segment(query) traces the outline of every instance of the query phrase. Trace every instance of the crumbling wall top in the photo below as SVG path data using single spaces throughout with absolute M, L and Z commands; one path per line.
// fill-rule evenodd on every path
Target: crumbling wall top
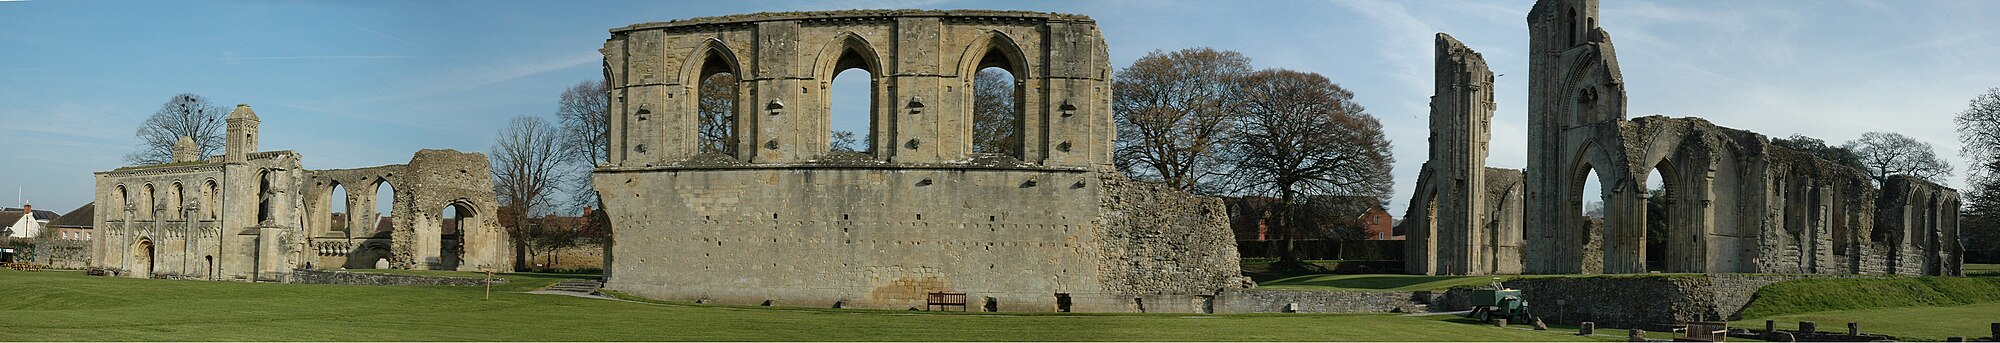
M 609 30 L 614 34 L 630 31 L 653 29 L 662 29 L 729 24 L 741 24 L 768 21 L 811 20 L 848 20 L 905 17 L 1005 18 L 1050 21 L 1095 23 L 1088 16 L 1062 13 L 1004 10 L 898 10 L 869 9 L 863 10 L 777 12 L 767 12 L 681 19 L 664 22 L 652 22 L 635 24 Z

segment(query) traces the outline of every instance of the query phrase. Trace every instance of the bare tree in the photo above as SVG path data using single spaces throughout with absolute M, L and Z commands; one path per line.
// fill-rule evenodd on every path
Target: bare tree
M 183 93 L 173 97 L 140 125 L 135 134 L 139 142 L 138 150 L 125 156 L 126 163 L 133 165 L 159 164 L 171 162 L 173 158 L 173 147 L 183 135 L 189 137 L 195 142 L 199 158 L 221 154 L 226 141 L 223 132 L 226 125 L 224 119 L 227 113 L 223 108 L 213 105 L 204 97 L 190 93 Z
M 2000 88 L 1992 88 L 1973 98 L 1967 109 L 1956 117 L 1959 138 L 1963 144 L 1961 154 L 1968 159 L 1971 189 L 1964 198 L 1966 208 L 1960 229 L 1964 242 L 1967 262 L 2000 263 L 2000 178 L 1993 177 L 2000 174 Z
M 1022 121 L 1015 105 L 1015 81 L 1012 74 L 1000 68 L 989 68 L 980 71 L 974 78 L 973 109 L 973 152 L 1001 154 L 1018 158 L 1022 157 Z
M 1992 166 L 2000 166 L 2000 88 L 1991 88 L 1985 93 L 1977 96 L 1970 101 L 1969 108 L 1955 118 L 1958 128 L 1958 135 L 1962 143 L 1961 154 L 1969 160 L 1970 165 L 1983 167 Z M 1975 179 L 1995 175 L 1996 170 L 1988 168 L 1972 168 L 1970 173 Z
M 1296 209 L 1307 196 L 1328 195 L 1385 198 L 1392 192 L 1390 144 L 1383 133 L 1379 122 L 1353 100 L 1354 94 L 1318 74 L 1272 68 L 1250 74 L 1240 80 L 1241 94 L 1245 102 L 1226 157 L 1237 162 L 1231 175 L 1238 192 L 1274 196 L 1281 199 L 1277 222 L 1285 246 L 1281 261 L 1297 261 L 1292 241 L 1308 228 Z
M 516 248 L 516 270 L 527 268 L 524 259 L 529 237 L 525 237 L 529 219 L 535 214 L 550 211 L 557 195 L 579 174 L 572 169 L 575 150 L 566 149 L 561 129 L 539 117 L 521 115 L 511 120 L 508 127 L 499 132 L 490 155 L 494 177 L 494 190 L 502 208 L 502 216 Z
M 737 78 L 731 73 L 717 73 L 703 79 L 699 87 L 698 132 L 700 140 L 700 152 L 730 155 L 734 155 L 738 141 L 735 122 L 736 116 Z
M 594 166 L 608 161 L 609 143 L 609 95 L 606 81 L 600 79 L 582 81 L 561 92 L 557 116 L 566 135 L 563 139 L 564 149 L 572 152 L 571 157 L 582 166 Z M 583 183 L 579 190 L 571 193 L 573 202 L 581 206 L 601 207 L 601 200 L 589 183 L 589 178 L 585 175 L 577 178 Z M 588 169 L 582 169 L 582 173 L 589 173 Z
M 856 134 L 852 131 L 840 130 L 830 130 L 830 151 L 837 153 L 858 153 L 862 152 L 859 141 Z
M 1231 130 L 1231 117 L 1238 104 L 1236 80 L 1251 71 L 1250 59 L 1237 52 L 1207 48 L 1190 48 L 1169 53 L 1154 51 L 1118 71 L 1114 77 L 1113 113 L 1117 129 L 1115 161 L 1119 170 L 1140 179 L 1156 179 L 1178 189 L 1207 193 L 1215 193 L 1209 182 L 1227 174 L 1228 162 L 1217 157 Z
M 1884 183 L 1890 175 L 1909 175 L 1937 183 L 1942 176 L 1950 176 L 1954 167 L 1937 157 L 1931 145 L 1897 133 L 1883 132 L 1869 132 L 1863 134 L 1861 138 L 1845 143 L 1842 148 L 1853 152 L 1870 176 L 1878 185 Z

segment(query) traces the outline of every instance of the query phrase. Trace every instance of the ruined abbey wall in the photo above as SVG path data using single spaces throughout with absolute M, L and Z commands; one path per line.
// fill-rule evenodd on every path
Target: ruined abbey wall
M 846 11 L 739 15 L 634 25 L 614 30 L 603 48 L 613 107 L 612 160 L 592 174 L 614 228 L 606 288 L 653 298 L 731 304 L 905 309 L 923 306 L 927 292 L 966 293 L 972 310 L 1124 312 L 1203 309 L 1219 291 L 1243 285 L 1221 202 L 1121 178 L 1111 168 L 1110 67 L 1101 35 L 1086 16 L 994 11 Z M 1015 75 L 1021 144 L 1017 156 L 972 151 L 972 75 L 982 67 L 1001 67 Z M 828 83 L 840 70 L 864 68 L 873 76 L 870 139 L 860 153 L 829 153 Z M 697 115 L 697 80 L 727 72 L 738 78 L 732 151 L 703 153 Z
M 1624 86 L 1609 34 L 1599 26 L 1596 0 L 1542 0 L 1529 14 L 1531 37 L 1530 117 L 1526 268 L 1527 273 L 1644 273 L 1648 250 L 1664 249 L 1660 268 L 1667 272 L 1958 274 L 1957 193 L 1939 185 L 1908 178 L 1893 180 L 1880 189 L 1860 170 L 1776 145 L 1762 134 L 1717 126 L 1701 119 L 1654 116 L 1626 119 Z M 1663 202 L 1667 207 L 1664 244 L 1648 244 L 1646 204 Z M 1605 209 L 1601 219 L 1584 217 L 1580 204 L 1602 198 Z M 1645 184 L 1656 170 L 1666 191 L 1664 199 L 1648 196 Z M 1599 177 L 1600 194 L 1582 194 L 1589 175 Z
M 354 184 L 396 183 L 395 213 L 422 213 L 428 207 L 433 217 L 453 200 L 480 215 L 497 209 L 484 155 L 446 150 L 420 150 L 410 164 L 335 171 L 313 171 L 302 168 L 301 155 L 291 151 L 257 151 L 258 116 L 246 105 L 240 105 L 229 115 L 226 154 L 204 159 L 191 153 L 178 153 L 173 163 L 129 167 L 95 173 L 98 208 L 92 221 L 98 235 L 91 243 L 90 266 L 134 277 L 259 281 L 283 281 L 296 269 L 355 267 L 372 268 L 375 263 L 349 263 L 344 258 L 372 246 L 367 243 L 387 237 L 372 237 L 375 202 L 373 189 L 349 191 L 349 207 L 370 214 L 345 227 L 368 232 L 332 231 L 328 208 L 333 180 Z M 408 252 L 386 258 L 395 268 L 473 270 L 473 266 L 503 266 L 511 257 L 506 238 L 489 216 L 468 227 L 465 262 L 458 265 L 438 265 L 438 223 L 415 216 L 397 216 L 398 237 L 409 241 L 376 242 L 379 249 Z

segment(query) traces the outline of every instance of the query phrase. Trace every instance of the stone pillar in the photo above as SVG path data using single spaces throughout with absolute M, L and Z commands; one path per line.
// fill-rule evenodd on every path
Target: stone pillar
M 1811 321 L 1800 321 L 1799 326 L 1798 332 L 1807 333 L 1817 332 L 1816 322 Z
M 1581 322 L 1579 328 L 1578 335 L 1590 335 L 1594 334 L 1595 325 L 1594 322 Z
M 1766 320 L 1765 327 L 1763 331 L 1767 333 L 1776 331 L 1775 320 Z
M 1644 342 L 1648 341 L 1645 336 L 1646 332 L 1644 330 L 1635 328 L 1628 330 L 1628 338 L 1627 336 L 1629 342 Z
M 1858 323 L 1853 322 L 1849 322 L 1847 325 L 1847 334 L 1851 336 L 1855 336 L 1860 334 L 1860 331 L 1858 329 Z

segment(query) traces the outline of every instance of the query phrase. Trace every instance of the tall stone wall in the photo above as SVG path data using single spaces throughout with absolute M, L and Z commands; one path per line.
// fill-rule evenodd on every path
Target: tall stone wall
M 611 160 L 592 174 L 613 226 L 606 287 L 643 296 L 671 300 L 820 307 L 921 308 L 931 292 L 967 293 L 972 307 L 1012 311 L 1149 311 L 1203 307 L 1217 292 L 1242 285 L 1221 202 L 1118 178 L 1111 165 L 1110 68 L 1103 41 L 1091 19 L 1077 15 L 998 11 L 841 11 L 755 14 L 640 24 L 614 29 L 603 50 L 612 98 Z M 998 67 L 1014 74 L 1020 144 L 1016 153 L 975 153 L 972 142 L 972 77 L 985 67 Z M 829 152 L 829 84 L 840 71 L 859 68 L 872 76 L 869 128 L 860 152 Z M 738 77 L 733 121 L 708 123 L 734 129 L 731 137 L 700 136 L 698 81 L 723 72 Z M 732 148 L 702 150 L 704 141 Z
M 1466 275 L 1519 273 L 1521 269 L 1521 197 L 1519 172 L 1483 166 L 1489 150 L 1491 119 L 1495 109 L 1493 94 L 1494 76 L 1481 55 L 1447 34 L 1440 33 L 1436 35 L 1435 92 L 1431 99 L 1429 158 L 1420 173 L 1417 190 L 1404 217 L 1408 243 L 1405 269 L 1408 273 Z M 1488 175 L 1497 169 L 1501 175 Z
M 1526 173 L 1526 272 L 1544 274 L 1583 273 L 1645 273 L 1651 256 L 1664 256 L 1657 265 L 1671 273 L 1730 272 L 1833 274 L 1879 273 L 1949 275 L 1958 258 L 1954 245 L 1957 219 L 1957 192 L 1936 185 L 1900 186 L 1880 192 L 1863 171 L 1780 146 L 1761 134 L 1718 126 L 1701 119 L 1654 116 L 1626 119 L 1624 87 L 1609 34 L 1599 26 L 1596 0 L 1541 0 L 1528 15 L 1531 50 L 1549 52 L 1530 55 L 1529 167 Z M 1647 205 L 1666 207 L 1665 227 L 1648 231 Z M 1580 205 L 1597 200 L 1603 201 L 1602 218 L 1585 218 Z M 1666 196 L 1649 196 L 1647 181 L 1658 177 Z M 1599 194 L 1585 194 L 1584 181 L 1593 174 L 1599 179 Z M 1647 239 L 1656 230 L 1667 237 Z

